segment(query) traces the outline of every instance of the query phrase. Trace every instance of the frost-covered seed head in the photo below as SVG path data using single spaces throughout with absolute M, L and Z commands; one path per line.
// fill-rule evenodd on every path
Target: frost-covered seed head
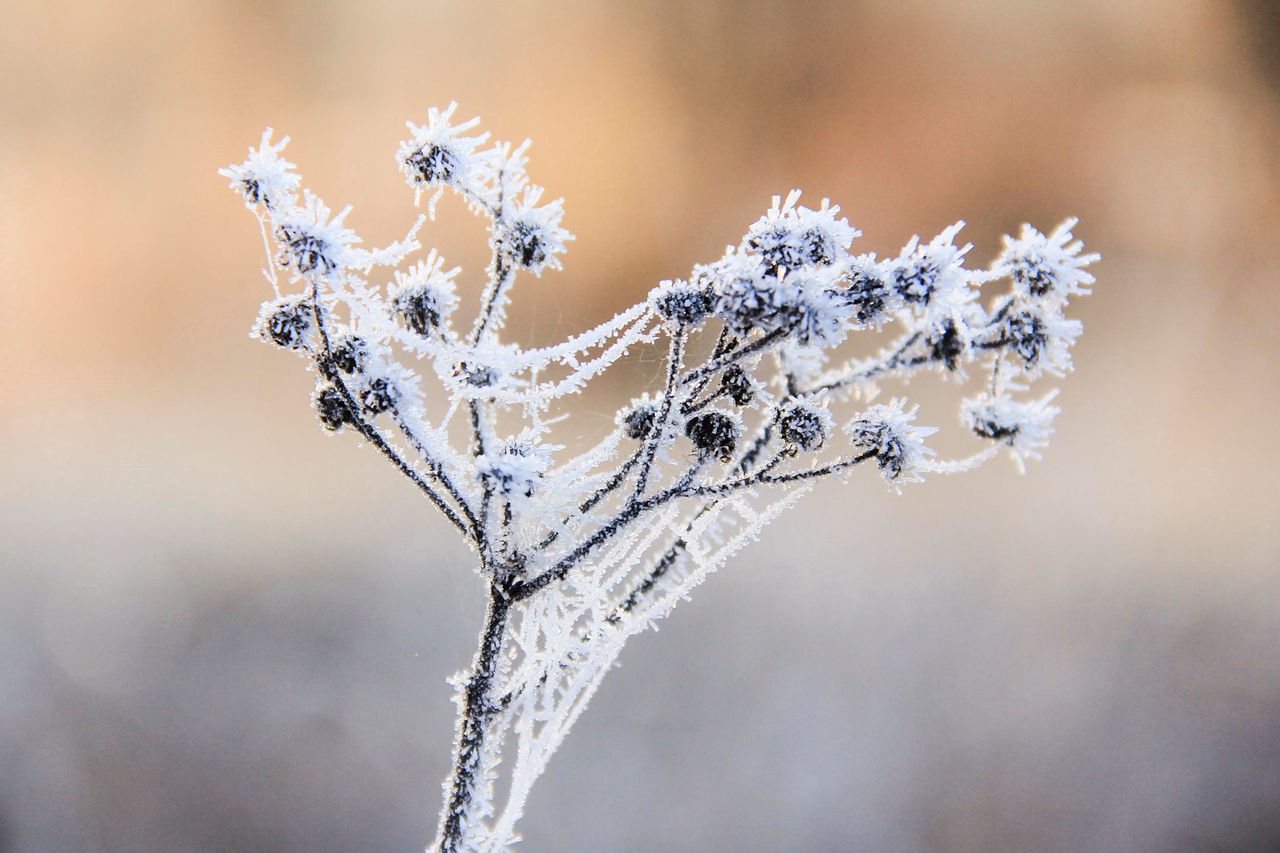
M 517 439 L 506 443 L 499 454 L 482 456 L 478 461 L 481 470 L 508 499 L 531 498 L 551 461 L 550 448 L 537 446 L 528 441 Z
M 317 388 L 312 398 L 313 406 L 324 428 L 332 433 L 341 430 L 343 426 L 354 421 L 347 403 L 342 394 L 337 388 L 331 385 L 325 385 Z
M 1053 289 L 1055 282 L 1055 276 L 1048 264 L 1043 258 L 1032 254 L 1028 254 L 1016 259 L 1011 274 L 1014 283 L 1032 297 L 1041 297 L 1047 294 Z
M 402 291 L 395 297 L 393 304 L 396 313 L 410 330 L 422 336 L 428 336 L 442 324 L 443 312 L 438 293 L 426 286 Z
M 779 225 L 773 225 L 750 235 L 746 243 L 748 249 L 759 255 L 763 262 L 766 270 L 771 275 L 778 275 L 781 271 L 797 269 L 804 265 L 809 257 L 806 247 L 792 243 L 792 235 L 786 228 Z
M 940 274 L 940 269 L 929 260 L 918 258 L 913 258 L 894 267 L 891 273 L 891 283 L 895 291 L 905 302 L 915 305 L 927 305 L 932 297 Z
M 1018 435 L 1021 425 L 1017 419 L 1005 419 L 999 410 L 989 401 L 984 404 L 965 405 L 962 415 L 970 429 L 978 436 L 989 439 L 1010 442 Z
M 882 422 L 864 419 L 855 422 L 849 429 L 854 445 L 862 449 L 873 451 L 879 467 L 888 479 L 896 479 L 901 473 L 906 463 L 906 450 L 904 445 L 886 424 Z
M 739 421 L 725 411 L 711 410 L 693 416 L 686 421 L 685 428 L 686 435 L 700 451 L 714 453 L 723 461 L 728 461 L 737 444 L 739 436 Z
M 757 393 L 756 384 L 750 376 L 737 364 L 728 367 L 722 372 L 720 386 L 724 394 L 738 406 L 745 406 L 751 403 Z
M 680 326 L 692 327 L 700 324 L 710 315 L 714 308 L 714 298 L 706 288 L 682 281 L 667 282 L 654 290 L 650 297 L 651 303 L 660 316 L 668 322 Z
M 1040 458 L 1040 451 L 1046 446 L 1053 431 L 1053 420 L 1060 410 L 1050 404 L 1058 392 L 1054 391 L 1037 400 L 1022 403 L 1007 396 L 993 396 L 987 393 L 964 402 L 961 412 L 962 422 L 978 436 L 1003 443 L 1010 448 L 1015 462 L 1022 469 L 1027 458 Z
M 846 288 L 839 293 L 852 310 L 852 319 L 860 326 L 876 325 L 884 320 L 892 307 L 897 295 L 890 285 L 880 267 L 872 262 L 849 270 Z
M 791 307 L 785 298 L 785 291 L 782 281 L 775 276 L 766 274 L 756 257 L 739 253 L 730 255 L 708 268 L 707 272 L 712 278 L 716 303 L 716 312 L 733 330 L 744 334 L 755 328 L 767 331 L 780 327 L 792 318 Z
M 956 370 L 967 346 L 964 333 L 954 318 L 948 317 L 939 325 L 934 327 L 926 339 L 925 344 L 933 360 L 942 363 L 949 372 Z
M 1046 322 L 1039 314 L 1031 310 L 1009 311 L 1004 320 L 1004 332 L 1010 347 L 1023 361 L 1028 368 L 1035 368 L 1046 350 L 1049 342 L 1049 334 Z
M 1006 275 L 1012 280 L 1015 292 L 1027 298 L 1064 301 L 1073 295 L 1090 293 L 1089 287 L 1096 279 L 1084 269 L 1099 259 L 1097 254 L 1082 255 L 1083 243 L 1074 240 L 1071 230 L 1078 220 L 1068 219 L 1046 236 L 1028 224 L 1024 225 L 1018 238 L 1004 237 L 1004 249 L 992 267 L 994 273 Z
M 413 151 L 405 158 L 404 163 L 414 182 L 427 184 L 451 181 L 457 173 L 458 157 L 447 148 L 440 144 L 430 143 L 423 147 Z
M 851 422 L 846 429 L 852 444 L 860 450 L 872 453 L 885 480 L 889 482 L 908 482 L 920 479 L 918 468 L 925 457 L 933 455 L 933 451 L 923 444 L 923 439 L 937 430 L 912 426 L 916 410 L 905 411 L 903 399 L 895 399 L 889 403 L 872 406 L 858 418 Z
M 956 246 L 954 240 L 963 226 L 964 222 L 957 222 L 944 230 L 924 245 L 914 236 L 903 249 L 897 258 L 886 262 L 888 282 L 895 294 L 907 305 L 919 310 L 937 308 L 945 310 L 970 302 L 976 295 L 970 286 L 972 276 L 963 266 L 964 256 L 972 246 Z
M 395 386 L 384 377 L 376 377 L 369 380 L 360 391 L 359 398 L 363 411 L 371 416 L 393 409 L 399 397 L 399 393 Z
M 292 266 L 303 275 L 316 271 L 326 274 L 333 272 L 338 265 L 331 255 L 327 241 L 311 233 L 298 225 L 280 225 L 276 230 L 276 238 L 280 248 L 280 262 L 282 266 Z
M 408 184 L 415 187 L 432 185 L 449 186 L 474 200 L 486 200 L 491 177 L 492 155 L 490 151 L 476 151 L 490 138 L 486 132 L 471 137 L 463 134 L 478 124 L 476 118 L 454 125 L 451 120 L 457 105 L 452 103 L 445 109 L 430 108 L 426 125 L 408 124 L 412 137 L 402 142 L 396 154 L 397 162 Z
M 801 243 L 805 251 L 806 260 L 813 265 L 828 266 L 836 262 L 837 256 L 837 247 L 831 235 L 819 228 L 810 228 L 801 235 Z
M 365 340 L 358 335 L 348 334 L 339 338 L 335 343 L 332 349 L 332 360 L 335 367 L 340 371 L 346 374 L 353 374 L 361 372 L 364 368 L 368 357 L 368 346 Z
M 640 440 L 648 437 L 653 430 L 657 416 L 657 408 L 651 403 L 642 403 L 633 408 L 622 417 L 622 424 L 626 436 L 633 440 Z
M 458 303 L 454 279 L 460 271 L 459 267 L 445 270 L 443 258 L 433 248 L 426 259 L 413 264 L 406 272 L 396 271 L 389 294 L 394 312 L 410 331 L 425 337 L 430 335 L 443 325 Z
M 1057 301 L 1029 301 L 1017 298 L 1009 309 L 997 315 L 998 323 L 993 328 L 999 337 L 986 343 L 985 347 L 1005 346 L 1019 359 L 1027 373 L 1034 376 L 1043 371 L 1059 375 L 1071 369 L 1070 349 L 1082 328 L 1080 321 L 1062 317 L 1061 309 L 1065 303 Z
M 807 452 L 817 451 L 823 446 L 830 435 L 834 422 L 829 412 L 824 407 L 802 400 L 788 404 L 781 412 L 778 422 L 779 435 L 784 443 L 792 448 Z
M 272 130 L 268 128 L 263 134 L 260 146 L 256 149 L 250 147 L 248 159 L 242 163 L 229 166 L 220 170 L 220 174 L 230 179 L 229 186 L 241 195 L 247 205 L 253 207 L 264 205 L 269 209 L 292 206 L 301 178 L 292 171 L 295 165 L 278 156 L 290 140 L 286 137 L 277 143 L 271 143 Z
M 825 198 L 817 211 L 798 204 L 800 191 L 791 191 L 784 201 L 781 196 L 775 196 L 770 210 L 749 229 L 743 243 L 747 252 L 760 256 L 767 274 L 776 275 L 806 267 L 829 266 L 841 259 L 857 232 L 843 217 L 838 217 L 839 206 L 832 206 Z
M 784 297 L 789 303 L 780 314 L 786 317 L 793 337 L 799 344 L 820 347 L 834 347 L 846 338 L 846 326 L 852 312 L 849 305 L 841 296 L 829 274 L 802 272 L 788 275 L 783 282 L 786 292 Z
M 353 247 L 360 242 L 359 236 L 342 222 L 350 211 L 349 206 L 334 215 L 319 197 L 308 191 L 304 191 L 304 204 L 283 209 L 278 207 L 272 211 L 275 238 L 278 250 L 277 262 L 283 267 L 292 268 L 297 274 L 310 277 L 329 278 L 352 262 L 357 262 L 363 255 Z
M 559 225 L 563 216 L 563 202 L 561 198 L 544 205 L 537 204 L 543 193 L 542 188 L 531 186 L 526 189 L 521 199 L 513 205 L 508 220 L 510 224 L 503 239 L 507 253 L 514 263 L 538 275 L 548 266 L 560 267 L 558 256 L 565 251 L 565 242 L 573 239 L 572 235 Z
M 523 222 L 515 224 L 511 232 L 511 244 L 514 255 L 521 266 L 528 268 L 540 268 L 546 261 L 547 256 L 545 242 L 541 228 L 532 223 Z
M 300 349 L 306 347 L 313 325 L 313 318 L 311 310 L 305 300 L 299 296 L 289 296 L 270 302 L 264 303 L 262 312 L 260 316 L 258 334 L 279 346 L 289 349 Z

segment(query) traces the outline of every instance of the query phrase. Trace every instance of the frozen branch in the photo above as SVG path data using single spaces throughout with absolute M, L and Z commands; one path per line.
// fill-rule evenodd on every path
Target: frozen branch
M 927 242 L 914 237 L 891 257 L 850 252 L 858 233 L 827 200 L 810 209 L 795 191 L 780 198 L 721 256 L 657 287 L 640 303 L 551 347 L 522 348 L 502 338 L 512 292 L 560 266 L 569 235 L 561 199 L 548 202 L 526 173 L 528 142 L 513 146 L 476 131 L 478 120 L 457 122 L 453 104 L 410 128 L 395 156 L 406 182 L 432 218 L 439 195 L 449 190 L 487 222 L 491 254 L 476 316 L 458 320 L 460 271 L 432 249 L 412 263 L 424 217 L 386 247 L 365 248 L 346 218 L 306 189 L 268 130 L 244 162 L 221 170 L 259 223 L 271 296 L 262 306 L 252 336 L 305 358 L 314 375 L 313 408 L 327 433 L 356 432 L 414 484 L 476 550 L 488 609 L 472 665 L 457 681 L 458 726 L 434 847 L 442 851 L 499 851 L 514 846 L 528 793 L 630 637 L 651 627 L 820 480 L 845 480 L 859 467 L 872 468 L 893 491 L 936 474 L 960 474 L 1006 451 L 1020 468 L 1040 455 L 1053 430 L 1055 391 L 1025 397 L 1031 383 L 1070 371 L 1072 347 L 1082 330 L 1066 309 L 1094 283 L 1087 269 L 1095 260 L 1072 235 L 1073 219 L 1046 235 L 1026 225 L 986 269 L 968 269 L 958 223 Z M 667 337 L 664 381 L 618 410 L 606 435 L 575 456 L 554 442 L 562 422 L 583 423 L 571 399 L 633 350 Z M 916 424 L 917 409 L 900 397 L 872 404 L 877 386 L 927 372 L 980 377 L 981 389 L 960 400 L 960 417 L 980 448 L 957 460 L 937 460 L 927 441 L 935 429 Z M 827 360 L 850 338 L 872 339 L 891 327 L 889 343 L 826 369 Z M 1008 285 L 983 308 L 983 287 L 999 280 Z M 426 419 L 432 399 L 446 412 L 437 425 Z

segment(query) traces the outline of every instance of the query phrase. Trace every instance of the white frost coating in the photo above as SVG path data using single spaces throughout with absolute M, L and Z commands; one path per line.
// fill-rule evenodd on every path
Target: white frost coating
M 914 421 L 919 406 L 906 410 L 906 400 L 897 397 L 888 403 L 873 405 L 845 427 L 852 444 L 859 453 L 871 453 L 876 460 L 881 473 L 886 482 L 895 485 L 923 480 L 923 471 L 936 453 L 923 442 L 930 435 L 937 432 L 937 428 L 915 426 Z
M 1046 237 L 1029 224 L 1024 224 L 1018 238 L 1005 237 L 1003 251 L 992 267 L 993 272 L 1003 277 L 1010 277 L 1016 291 L 1025 298 L 1047 298 L 1064 302 L 1071 296 L 1088 294 L 1096 278 L 1084 268 L 1101 259 L 1099 254 L 1082 254 L 1083 242 L 1075 241 L 1071 231 L 1079 221 L 1070 217 Z
M 528 146 L 490 140 L 474 119 L 454 124 L 454 106 L 429 112 L 396 152 L 396 162 L 415 194 L 453 192 L 486 222 L 492 256 L 480 283 L 430 250 L 418 261 L 421 215 L 398 242 L 367 250 L 348 223 L 349 207 L 335 214 L 302 183 L 268 130 L 245 161 L 220 171 L 261 222 L 267 255 L 264 273 L 275 291 L 259 312 L 252 336 L 306 358 L 314 372 L 313 406 L 325 430 L 354 432 L 412 482 L 474 548 L 490 606 L 475 661 L 454 679 L 459 722 L 435 848 L 446 851 L 509 849 L 530 790 L 630 637 L 651 627 L 822 478 L 846 479 L 860 468 L 875 468 L 892 488 L 935 474 L 969 471 L 1006 449 L 1019 468 L 1040 456 L 1053 430 L 1054 392 L 1022 400 L 1034 379 L 1067 373 L 1081 325 L 1064 310 L 1095 281 L 1085 269 L 1097 260 L 1072 236 L 1073 219 L 1046 235 L 1026 225 L 988 269 L 967 269 L 957 223 L 925 243 L 913 237 L 897 255 L 850 254 L 858 233 L 827 200 L 805 208 L 798 190 L 781 197 L 720 256 L 654 288 L 644 301 L 556 345 L 527 349 L 502 337 L 510 295 L 519 281 L 560 267 L 569 235 L 561 199 L 542 204 L 543 191 L 526 174 Z M 961 459 L 938 461 L 905 398 L 872 405 L 880 384 L 906 380 L 923 371 L 982 382 L 961 406 L 961 421 L 984 447 Z M 636 349 L 661 366 L 658 382 L 614 413 L 584 412 L 572 400 L 593 380 Z M 853 333 L 885 328 L 891 341 L 863 357 L 831 356 Z M 458 321 L 459 286 L 482 290 L 475 319 Z M 983 287 L 1006 278 L 1005 292 L 982 302 Z
M 295 165 L 279 156 L 290 140 L 287 136 L 276 143 L 271 143 L 272 129 L 268 127 L 263 133 L 259 148 L 250 148 L 248 158 L 243 164 L 233 164 L 219 170 L 219 174 L 230 179 L 229 186 L 243 197 L 245 204 L 251 208 L 261 205 L 269 209 L 289 209 L 295 205 L 301 177 L 294 172 Z

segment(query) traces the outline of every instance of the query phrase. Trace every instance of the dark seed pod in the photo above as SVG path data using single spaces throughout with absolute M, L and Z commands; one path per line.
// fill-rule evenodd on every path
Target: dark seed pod
M 312 315 L 306 303 L 299 297 L 287 297 L 275 302 L 263 322 L 261 333 L 274 343 L 287 349 L 298 349 L 304 347 L 312 328 Z
M 739 435 L 738 422 L 726 413 L 713 410 L 693 416 L 685 423 L 685 431 L 687 436 L 699 450 L 708 453 L 714 453 L 723 461 L 729 461 L 738 441 Z
M 738 365 L 731 365 L 723 371 L 720 385 L 723 392 L 728 397 L 738 406 L 745 406 L 753 400 L 756 392 L 755 385 L 750 376 Z
M 255 206 L 261 203 L 271 203 L 262 189 L 261 184 L 256 178 L 248 177 L 240 180 L 240 191 L 242 195 L 248 203 Z
M 1011 276 L 1014 282 L 1023 286 L 1031 296 L 1042 297 L 1051 291 L 1057 281 L 1053 271 L 1042 258 L 1035 256 L 1025 256 L 1018 259 L 1012 268 Z
M 831 236 L 821 229 L 813 228 L 801 235 L 808 262 L 816 266 L 828 266 L 835 262 L 836 256 L 836 245 Z
M 317 389 L 312 398 L 313 405 L 320 420 L 325 429 L 332 432 L 340 431 L 346 424 L 354 422 L 348 405 L 342 393 L 335 386 L 327 385 Z
M 347 374 L 353 374 L 361 372 L 364 368 L 368 354 L 368 347 L 364 339 L 356 335 L 345 335 L 337 341 L 332 350 L 332 360 L 337 369 Z
M 385 379 L 379 377 L 370 380 L 361 391 L 360 396 L 361 405 L 364 412 L 370 415 L 376 415 L 394 408 L 399 395 L 394 386 Z
M 886 422 L 875 420 L 857 420 L 848 429 L 853 446 L 874 452 L 878 467 L 891 481 L 899 476 L 906 464 L 907 458 L 906 449 L 899 437 Z
M 657 412 L 655 407 L 650 404 L 642 404 L 633 409 L 624 417 L 623 424 L 626 436 L 631 439 L 638 440 L 646 438 L 654 428 Z
M 935 264 L 921 260 L 917 260 L 895 270 L 892 277 L 894 288 L 905 302 L 922 306 L 928 304 L 932 297 L 941 272 Z
M 865 270 L 855 270 L 850 273 L 848 286 L 839 294 L 853 309 L 853 317 L 859 325 L 868 325 L 877 323 L 884 319 L 886 314 L 886 305 L 891 295 L 890 285 L 882 277 L 873 271 Z
M 747 246 L 753 253 L 758 254 L 768 275 L 778 276 L 785 270 L 789 271 L 803 267 L 809 254 L 805 248 L 793 244 L 791 232 L 781 227 L 775 227 L 755 233 L 747 241 Z
M 1002 423 L 993 417 L 975 417 L 971 425 L 973 432 L 978 436 L 994 440 L 1010 442 L 1019 432 L 1018 424 L 1013 425 Z
M 669 322 L 685 326 L 694 326 L 704 321 L 714 309 L 714 297 L 708 289 L 678 282 L 663 290 L 655 299 L 655 308 L 662 317 Z
M 426 184 L 451 181 L 456 173 L 458 163 L 453 153 L 439 145 L 431 144 L 415 151 L 405 159 L 405 164 L 411 171 L 414 181 Z
M 277 228 L 275 233 L 280 249 L 280 261 L 283 266 L 294 266 L 300 274 L 306 274 L 317 271 L 327 275 L 337 269 L 338 263 L 329 255 L 329 243 L 294 225 L 282 225 Z
M 791 447 L 808 452 L 816 451 L 822 447 L 828 436 L 830 428 L 829 417 L 824 417 L 824 413 L 810 405 L 798 404 L 785 410 L 779 420 L 779 434 L 783 442 Z
M 401 318 L 408 329 L 419 335 L 426 336 L 432 333 L 441 324 L 442 315 L 437 294 L 432 290 L 425 288 L 407 290 L 398 294 L 395 299 L 394 306 L 396 314 Z
M 951 319 L 947 319 L 941 328 L 935 330 L 926 342 L 932 358 L 943 363 L 948 371 L 955 371 L 959 365 L 959 361 L 965 350 L 965 342 L 956 323 Z
M 1037 315 L 1029 311 L 1010 313 L 1004 321 L 1004 334 L 1011 348 L 1024 362 L 1028 368 L 1034 368 L 1048 345 L 1048 332 L 1042 319 Z
M 547 258 L 544 237 L 541 228 L 521 221 L 510 230 L 510 248 L 513 256 L 520 266 L 531 269 L 538 269 L 544 264 Z

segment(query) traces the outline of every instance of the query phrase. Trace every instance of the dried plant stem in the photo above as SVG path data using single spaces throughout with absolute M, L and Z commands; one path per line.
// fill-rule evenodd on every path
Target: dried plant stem
M 468 819 L 476 792 L 477 779 L 489 720 L 499 709 L 491 694 L 500 654 L 503 646 L 512 600 L 497 583 L 491 583 L 489 590 L 488 610 L 475 659 L 462 691 L 453 768 L 445 786 L 447 792 L 439 834 L 438 848 L 443 853 L 453 853 L 461 849 L 466 835 Z

